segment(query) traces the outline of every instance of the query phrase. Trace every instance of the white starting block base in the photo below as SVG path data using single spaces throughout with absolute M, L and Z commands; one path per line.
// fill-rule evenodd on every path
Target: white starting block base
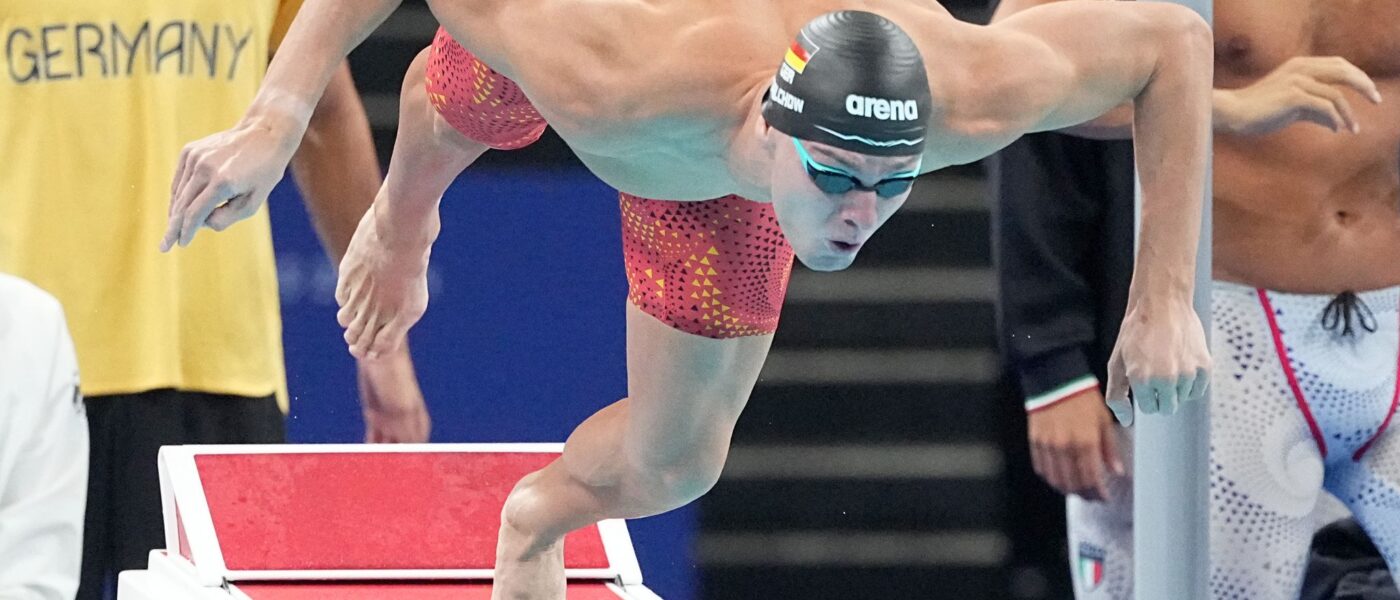
M 372 445 L 183 446 L 163 448 L 159 458 L 167 548 L 152 552 L 147 569 L 120 573 L 117 600 L 489 600 L 495 536 L 501 505 L 516 480 L 560 455 L 562 444 L 469 444 L 465 445 Z M 640 569 L 623 521 L 607 521 L 570 535 L 565 544 L 568 600 L 661 600 L 642 584 Z
M 243 584 L 233 583 L 217 587 L 204 587 L 197 582 L 192 565 L 180 557 L 171 557 L 163 551 L 152 552 L 148 570 L 121 572 L 118 588 L 118 599 L 123 600 L 322 600 L 330 598 L 337 600 L 489 600 L 491 588 L 489 582 L 445 581 L 378 582 L 276 582 Z M 662 600 L 644 586 L 624 586 L 609 582 L 570 582 L 567 594 L 567 600 Z

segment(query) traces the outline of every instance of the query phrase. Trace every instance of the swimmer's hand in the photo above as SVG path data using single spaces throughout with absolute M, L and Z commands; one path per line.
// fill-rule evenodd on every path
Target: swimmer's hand
M 1313 122 L 1337 132 L 1346 131 L 1360 133 L 1360 125 L 1354 110 L 1342 89 L 1350 88 L 1373 103 L 1381 103 L 1381 96 L 1374 82 L 1361 70 L 1341 57 L 1293 57 L 1262 79 L 1247 87 L 1233 90 L 1216 90 L 1213 99 L 1215 130 L 1246 135 L 1261 135 L 1271 133 L 1296 122 Z
M 403 345 L 399 349 L 373 361 L 360 361 L 358 368 L 358 381 L 365 426 L 365 443 L 425 443 L 429 441 L 431 422 L 407 346 Z
M 255 214 L 264 203 L 274 186 L 281 180 L 305 130 L 305 124 L 297 119 L 265 116 L 246 119 L 232 129 L 209 136 L 186 145 L 181 153 L 172 185 L 168 229 L 161 243 L 161 252 L 167 252 L 177 244 L 182 247 L 188 246 L 199 229 L 204 226 L 221 231 Z
M 1108 368 L 1106 402 L 1119 422 L 1128 427 L 1134 420 L 1133 403 L 1137 404 L 1145 414 L 1174 414 L 1181 403 L 1203 399 L 1209 384 L 1211 361 L 1202 323 L 1187 298 L 1146 298 L 1128 308 Z
M 1108 474 L 1123 476 L 1126 472 L 1117 444 L 1117 426 L 1104 405 L 1104 398 L 1095 387 L 1028 414 L 1028 435 L 1035 472 L 1050 485 L 1065 494 L 1076 494 L 1088 501 L 1102 501 L 1108 498 Z
M 432 243 L 441 227 L 436 210 L 424 214 L 425 222 L 395 218 L 389 211 L 389 203 L 377 200 L 361 219 L 340 266 L 336 297 L 340 309 L 336 319 L 346 330 L 344 338 L 355 358 L 372 360 L 396 351 L 403 346 L 407 332 L 424 314 L 428 301 L 427 267 Z

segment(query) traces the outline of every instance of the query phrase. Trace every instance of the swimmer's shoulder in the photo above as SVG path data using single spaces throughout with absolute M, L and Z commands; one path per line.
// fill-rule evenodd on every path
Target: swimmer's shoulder
M 555 123 L 556 119 L 575 122 L 579 127 L 670 118 L 680 115 L 701 115 L 712 110 L 727 113 L 736 82 L 757 69 L 772 77 L 786 47 L 785 35 L 762 35 L 766 30 L 747 13 L 717 11 L 715 6 L 704 6 L 705 12 L 696 12 L 696 1 L 646 3 L 636 0 L 542 0 L 552 7 L 547 14 L 525 15 L 525 11 L 511 10 L 514 29 L 532 28 L 530 36 L 513 36 L 503 49 L 515 71 L 511 75 L 544 112 L 554 113 L 551 124 L 568 128 L 568 123 Z M 595 5 L 590 10 L 566 8 L 575 5 Z M 537 43 L 540 38 L 551 40 L 549 44 Z

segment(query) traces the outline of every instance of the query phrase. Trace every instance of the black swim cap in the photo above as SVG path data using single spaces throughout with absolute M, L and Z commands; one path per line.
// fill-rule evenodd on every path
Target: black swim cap
M 763 104 L 762 114 L 770 126 L 788 135 L 864 154 L 886 156 L 908 156 L 922 153 L 932 101 L 925 68 L 920 52 L 908 35 L 894 23 L 874 13 L 859 11 L 837 11 L 820 16 L 803 27 L 783 61 Z

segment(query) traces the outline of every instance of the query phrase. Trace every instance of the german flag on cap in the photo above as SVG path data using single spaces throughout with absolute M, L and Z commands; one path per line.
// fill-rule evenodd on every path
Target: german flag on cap
M 806 65 L 820 49 L 802 34 L 799 35 L 787 52 L 785 58 L 785 63 L 800 74 L 804 72 Z

